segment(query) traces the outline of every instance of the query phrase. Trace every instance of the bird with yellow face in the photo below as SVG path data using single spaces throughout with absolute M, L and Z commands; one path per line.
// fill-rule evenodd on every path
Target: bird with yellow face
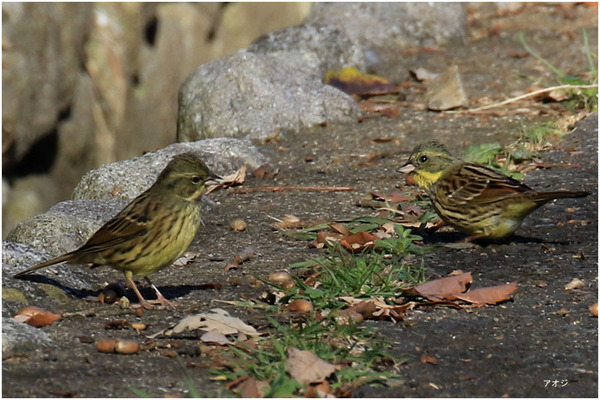
M 171 306 L 175 304 L 167 300 L 151 282 L 147 276 L 170 265 L 186 251 L 196 234 L 201 222 L 201 213 L 200 198 L 206 191 L 206 182 L 213 179 L 219 179 L 194 153 L 184 153 L 175 156 L 168 164 L 151 187 L 137 197 L 126 207 L 91 236 L 89 240 L 78 249 L 34 266 L 15 275 L 19 277 L 39 269 L 60 263 L 81 264 L 108 265 L 124 273 L 128 285 L 133 289 L 139 300 L 140 306 L 147 309 L 153 308 L 152 304 L 144 299 L 133 281 L 134 277 L 143 277 L 157 294 L 157 302 L 163 307 Z
M 580 191 L 567 191 L 537 192 L 524 184 L 497 171 L 481 165 L 464 161 L 451 155 L 443 145 L 438 142 L 432 141 L 417 146 L 412 152 L 408 160 L 399 170 L 414 179 L 417 185 L 426 190 L 436 212 L 445 223 L 469 235 L 467 241 L 481 238 L 498 239 L 512 235 L 530 213 L 551 200 L 562 198 L 575 198 L 588 196 L 590 192 Z

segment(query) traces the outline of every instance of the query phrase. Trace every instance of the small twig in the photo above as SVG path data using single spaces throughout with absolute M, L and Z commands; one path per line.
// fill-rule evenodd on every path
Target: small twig
M 353 187 L 317 186 L 262 186 L 260 187 L 253 187 L 241 188 L 230 191 L 230 193 L 237 194 L 243 194 L 255 192 L 267 191 L 271 191 L 275 192 L 291 190 L 310 191 L 352 191 L 357 189 Z
M 445 112 L 452 113 L 465 113 L 476 112 L 488 109 L 497 107 L 511 103 L 530 97 L 534 97 L 542 93 L 551 92 L 555 90 L 568 89 L 589 89 L 598 88 L 598 84 L 591 85 L 564 85 L 551 87 L 542 89 L 528 93 L 523 95 L 508 99 L 504 101 L 483 106 L 475 108 L 463 110 L 447 111 Z

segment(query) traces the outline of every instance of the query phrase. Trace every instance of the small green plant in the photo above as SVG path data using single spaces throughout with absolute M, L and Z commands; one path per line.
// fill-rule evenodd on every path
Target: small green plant
M 340 367 L 328 381 L 333 391 L 365 384 L 376 384 L 394 376 L 394 372 L 380 371 L 399 360 L 393 358 L 384 350 L 391 345 L 378 336 L 374 326 L 356 323 L 350 319 L 338 319 L 340 312 L 348 305 L 340 298 L 351 297 L 363 299 L 396 297 L 400 287 L 417 285 L 426 279 L 423 262 L 418 263 L 417 257 L 423 256 L 424 248 L 414 243 L 422 239 L 397 223 L 391 237 L 374 241 L 374 246 L 353 254 L 337 243 L 330 243 L 323 251 L 329 253 L 291 266 L 310 274 L 319 284 L 310 284 L 298 277 L 294 278 L 294 285 L 279 302 L 284 304 L 296 299 L 310 300 L 315 311 L 285 323 L 278 322 L 273 318 L 267 317 L 271 326 L 266 337 L 262 337 L 251 347 L 242 343 L 230 346 L 227 352 L 228 368 L 213 371 L 219 378 L 234 381 L 249 377 L 268 382 L 269 387 L 265 397 L 287 397 L 301 394 L 302 386 L 286 371 L 286 361 L 291 347 L 312 352 L 323 360 Z M 375 217 L 364 217 L 346 221 L 344 228 L 353 233 L 378 230 L 391 220 Z M 328 223 L 300 230 L 304 239 L 314 240 L 317 231 L 330 228 Z
M 527 125 L 521 121 L 519 132 L 517 139 L 508 145 L 504 146 L 496 142 L 470 146 L 465 150 L 462 157 L 465 161 L 479 163 L 501 172 L 515 179 L 523 179 L 524 175 L 519 165 L 526 165 L 535 158 L 542 149 L 554 138 L 559 138 L 567 134 L 562 131 L 552 122 L 543 122 L 538 124 Z
M 588 65 L 588 69 L 586 76 L 578 77 L 568 75 L 554 66 L 531 47 L 525 40 L 523 32 L 519 33 L 519 38 L 522 44 L 527 51 L 542 63 L 557 76 L 559 82 L 563 85 L 573 86 L 573 88 L 569 93 L 569 98 L 564 102 L 569 106 L 575 108 L 580 108 L 591 111 L 597 110 L 598 102 L 598 72 L 596 66 L 598 56 L 591 51 L 586 30 L 582 28 L 582 34 L 584 45 L 584 50 Z M 579 87 L 582 86 L 594 86 L 596 87 Z
M 333 316 L 320 320 L 309 318 L 299 323 L 282 324 L 269 317 L 273 329 L 269 336 L 259 341 L 255 349 L 241 344 L 229 347 L 230 354 L 226 356 L 231 366 L 225 370 L 212 370 L 213 373 L 232 381 L 245 377 L 250 376 L 262 381 L 269 381 L 269 388 L 264 397 L 288 397 L 298 395 L 302 386 L 286 372 L 286 361 L 288 357 L 288 350 L 292 347 L 302 350 L 309 350 L 325 361 L 335 364 L 350 365 L 335 372 L 335 378 L 330 383 L 333 390 L 349 385 L 355 385 L 358 379 L 363 384 L 385 381 L 393 373 L 376 371 L 377 365 L 392 358 L 384 349 L 391 345 L 379 337 L 373 327 L 351 324 L 339 324 Z

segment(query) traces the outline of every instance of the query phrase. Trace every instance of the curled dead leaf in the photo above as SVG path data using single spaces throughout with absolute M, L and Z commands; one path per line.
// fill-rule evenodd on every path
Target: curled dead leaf
M 351 235 L 352 233 L 344 224 L 340 223 L 332 223 L 328 225 L 334 232 L 347 236 Z
M 373 247 L 375 241 L 378 237 L 368 232 L 362 231 L 351 235 L 345 236 L 339 240 L 339 244 L 345 248 L 350 251 L 361 251 L 368 247 Z
M 27 306 L 22 308 L 13 319 L 18 321 L 23 322 L 35 327 L 41 327 L 49 325 L 55 322 L 61 318 L 61 315 L 55 314 L 44 310 L 34 306 Z
M 449 300 L 453 300 L 457 298 L 456 295 L 465 292 L 467 288 L 472 282 L 472 276 L 470 272 L 434 280 L 433 280 L 411 288 L 403 289 L 404 292 L 410 295 L 416 295 L 424 297 L 432 301 Z
M 221 179 L 213 181 L 208 181 L 206 195 L 216 190 L 229 187 L 236 185 L 241 185 L 245 182 L 247 167 L 245 163 L 239 170 L 234 173 L 221 178 Z M 214 184 L 211 183 L 214 182 Z
M 428 363 L 433 365 L 437 365 L 438 362 L 436 358 L 431 356 L 426 355 L 422 355 L 420 359 L 420 362 L 423 363 Z
M 517 282 L 513 282 L 508 284 L 482 288 L 472 289 L 464 293 L 459 293 L 454 296 L 459 299 L 466 301 L 475 305 L 493 305 L 510 299 L 510 295 L 516 291 L 517 287 Z
M 304 226 L 304 223 L 297 217 L 293 215 L 284 215 L 284 217 L 279 220 L 273 217 L 270 217 L 277 220 L 279 222 L 276 222 L 273 226 L 277 229 L 281 230 L 288 229 L 293 229 L 300 228 Z
M 352 67 L 348 67 L 341 70 L 327 72 L 324 82 L 341 90 L 348 94 L 367 95 L 377 95 L 398 93 L 398 88 L 396 84 L 391 83 L 386 79 L 375 75 L 363 73 Z
M 309 245 L 310 247 L 323 248 L 326 243 L 330 244 L 336 242 L 342 238 L 343 238 L 343 235 L 335 233 L 322 231 L 317 233 L 317 239 Z
M 580 289 L 585 287 L 585 285 L 584 281 L 583 281 L 578 278 L 574 278 L 573 280 L 566 285 L 565 286 L 565 290 L 569 290 Z
M 289 347 L 288 352 L 288 357 L 285 362 L 285 368 L 292 378 L 296 380 L 304 386 L 314 383 L 322 382 L 326 379 L 338 369 L 335 365 L 329 363 L 323 360 L 310 350 L 300 350 L 293 347 Z

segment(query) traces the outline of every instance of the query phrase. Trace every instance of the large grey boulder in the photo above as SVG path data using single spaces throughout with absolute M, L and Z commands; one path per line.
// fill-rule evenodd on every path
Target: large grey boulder
M 73 198 L 77 200 L 84 199 L 107 199 L 118 198 L 131 200 L 150 187 L 167 164 L 177 154 L 190 151 L 197 153 L 212 171 L 221 175 L 231 174 L 245 164 L 252 170 L 268 162 L 268 158 L 261 154 L 256 147 L 247 141 L 231 138 L 215 138 L 189 143 L 175 143 L 161 150 L 130 159 L 104 165 L 85 174 L 74 190 Z
M 213 137 L 245 137 L 262 140 L 276 136 L 285 131 L 297 132 L 301 129 L 333 122 L 350 122 L 356 120 L 360 113 L 358 106 L 352 98 L 344 93 L 315 79 L 313 74 L 302 73 L 301 68 L 294 68 L 289 64 L 267 54 L 258 54 L 242 50 L 234 54 L 214 60 L 201 66 L 188 77 L 180 89 L 177 134 L 178 141 L 184 142 Z

